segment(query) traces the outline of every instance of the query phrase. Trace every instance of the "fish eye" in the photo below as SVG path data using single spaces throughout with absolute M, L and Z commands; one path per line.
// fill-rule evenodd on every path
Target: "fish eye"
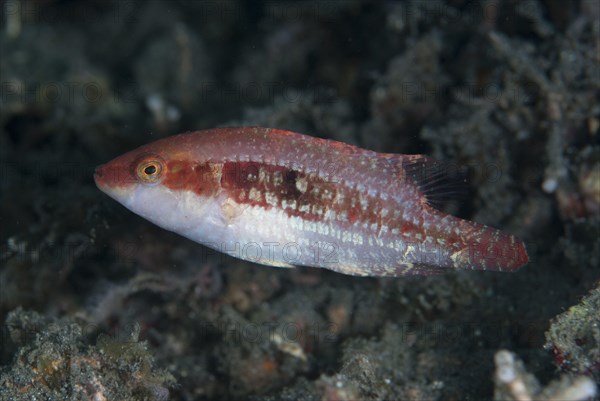
M 156 182 L 161 178 L 163 171 L 163 161 L 156 159 L 151 159 L 149 160 L 145 160 L 139 163 L 137 169 L 137 177 L 143 182 L 148 183 L 152 183 Z
M 143 170 L 146 175 L 151 175 L 155 174 L 157 170 L 156 166 L 152 164 L 153 165 L 149 165 L 143 168 L 145 169 Z

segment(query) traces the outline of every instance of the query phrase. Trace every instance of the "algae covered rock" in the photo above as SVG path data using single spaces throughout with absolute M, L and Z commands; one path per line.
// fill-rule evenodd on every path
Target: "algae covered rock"
M 600 380 L 600 287 L 596 287 L 581 302 L 555 318 L 546 334 L 547 341 L 545 347 L 553 352 L 556 364 L 563 370 L 574 373 L 593 375 L 596 380 Z
M 47 319 L 35 312 L 18 309 L 8 315 L 6 325 L 8 335 L 3 345 L 13 347 L 14 353 L 12 365 L 8 365 L 0 371 L 0 399 L 17 401 L 38 399 L 63 401 L 88 399 L 99 400 L 152 400 L 165 401 L 169 399 L 169 391 L 167 387 L 174 384 L 174 378 L 169 374 L 154 367 L 153 359 L 144 341 L 138 341 L 139 326 L 135 325 L 125 338 L 115 338 L 103 335 L 98 339 L 97 346 L 87 343 L 85 334 L 86 328 L 68 319 Z

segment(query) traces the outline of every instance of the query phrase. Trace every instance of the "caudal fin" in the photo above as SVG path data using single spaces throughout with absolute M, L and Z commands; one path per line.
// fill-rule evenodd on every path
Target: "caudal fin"
M 443 214 L 438 208 L 444 199 L 460 193 L 466 179 L 466 172 L 458 166 L 450 163 L 437 161 L 422 155 L 403 155 L 401 164 L 406 177 L 410 179 L 417 187 L 425 199 L 428 206 L 432 208 L 429 215 L 438 224 L 433 224 L 434 237 L 445 238 L 450 252 L 449 259 L 444 262 L 456 268 L 479 270 L 506 271 L 516 271 L 528 262 L 528 257 L 524 243 L 512 235 L 478 223 Z
M 491 227 L 467 221 L 463 221 L 471 226 L 470 234 L 466 236 L 462 248 L 450 256 L 456 268 L 468 269 L 512 272 L 527 264 L 529 260 L 525 246 L 523 242 L 512 235 L 501 231 Z

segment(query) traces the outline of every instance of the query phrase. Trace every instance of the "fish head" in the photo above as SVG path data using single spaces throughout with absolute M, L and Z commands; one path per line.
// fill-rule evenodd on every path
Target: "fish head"
M 175 146 L 173 141 L 162 147 L 160 140 L 127 153 L 97 167 L 94 174 L 95 182 L 99 189 L 135 213 L 168 230 L 183 233 L 200 225 L 206 217 L 210 204 L 214 202 L 218 187 L 220 176 L 219 166 L 193 156 L 186 141 L 180 141 L 180 146 Z

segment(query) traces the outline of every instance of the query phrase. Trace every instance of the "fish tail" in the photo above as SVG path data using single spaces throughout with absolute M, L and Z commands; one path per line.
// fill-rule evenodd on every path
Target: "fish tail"
M 463 232 L 460 250 L 452 253 L 450 257 L 455 267 L 465 269 L 511 272 L 517 270 L 529 261 L 525 245 L 522 241 L 510 234 L 494 228 L 470 221 L 460 220 L 460 231 Z

